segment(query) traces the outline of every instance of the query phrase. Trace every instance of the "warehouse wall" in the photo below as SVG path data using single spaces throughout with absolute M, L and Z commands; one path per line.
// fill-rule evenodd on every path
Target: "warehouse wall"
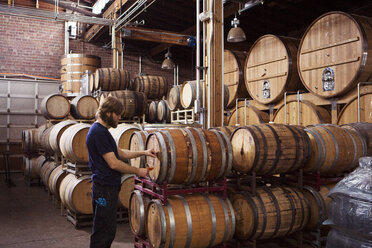
M 59 22 L 4 15 L 0 15 L 0 73 L 9 73 L 28 74 L 32 75 L 56 78 L 60 78 L 60 61 L 61 57 L 64 53 L 64 24 Z M 79 53 L 92 54 L 101 57 L 102 63 L 102 67 L 111 67 L 112 63 L 112 57 L 111 50 L 78 40 L 70 40 L 70 52 L 75 53 Z M 173 71 L 161 70 L 160 64 L 154 63 L 143 57 L 142 62 L 142 72 L 148 74 L 165 76 L 171 84 L 173 81 Z M 124 60 L 124 65 L 126 69 L 130 71 L 131 77 L 137 76 L 139 69 L 138 56 L 129 55 L 125 55 Z M 187 73 L 187 68 L 180 66 L 181 82 L 185 80 L 191 80 L 189 69 Z

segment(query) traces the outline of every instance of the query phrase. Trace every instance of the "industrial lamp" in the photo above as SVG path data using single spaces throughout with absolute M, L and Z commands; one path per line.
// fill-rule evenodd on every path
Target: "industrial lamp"
M 235 17 L 231 22 L 232 27 L 228 33 L 227 37 L 227 41 L 230 42 L 241 42 L 246 40 L 246 36 L 242 28 L 238 27 L 238 26 L 240 23 L 235 14 Z
M 168 51 L 165 55 L 165 58 L 163 62 L 162 61 L 162 65 L 161 68 L 164 69 L 174 69 L 175 65 L 172 59 L 171 60 L 172 55 L 169 50 L 169 49 L 168 47 Z

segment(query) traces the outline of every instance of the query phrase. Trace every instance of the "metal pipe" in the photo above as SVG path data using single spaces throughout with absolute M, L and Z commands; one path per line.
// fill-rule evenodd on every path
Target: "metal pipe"
M 222 9 L 221 16 L 222 14 L 221 21 L 222 28 L 221 35 L 221 39 L 222 43 L 221 48 L 221 59 L 222 57 L 221 66 L 221 90 L 222 88 L 221 93 L 222 98 L 221 105 L 221 126 L 224 126 L 224 100 L 225 96 L 224 91 L 225 90 L 224 85 L 224 7 L 222 3 Z
M 196 1 L 196 85 L 199 86 L 200 84 L 200 35 L 200 22 L 199 18 L 200 10 L 200 1 Z M 194 102 L 194 112 L 197 113 L 201 112 L 200 109 L 200 88 L 196 86 L 196 99 Z M 199 122 L 203 125 L 203 120 L 204 116 L 203 113 L 200 113 L 200 118 Z
M 213 10 L 213 0 L 210 0 L 210 5 L 209 9 L 210 13 L 210 33 L 209 37 L 208 56 L 208 113 L 207 128 L 209 129 L 211 126 L 211 100 L 210 102 L 211 98 L 211 48 L 213 35 L 214 29 L 213 23 L 214 19 Z
M 83 9 L 78 8 L 76 4 L 77 3 L 72 2 L 70 3 L 66 1 L 54 0 L 40 0 L 40 1 L 49 3 L 55 5 L 55 12 L 58 13 L 58 7 L 64 8 L 67 9 L 81 13 L 85 15 L 97 17 L 101 17 L 100 16 L 99 14 L 95 14 L 90 11 Z
M 143 57 L 139 56 L 139 76 L 142 72 L 142 58 Z
M 300 90 L 298 90 L 297 93 L 297 125 L 300 125 Z
M 203 117 L 203 128 L 206 128 L 206 118 L 205 114 L 206 104 L 206 93 L 207 95 L 206 88 L 206 70 L 205 72 L 206 64 L 205 58 L 206 54 L 206 24 L 207 23 L 203 22 L 203 33 L 202 31 L 203 37 L 202 36 L 203 44 L 202 60 L 203 76 L 202 87 L 203 91 L 202 93 L 203 97 L 202 96 L 203 104 L 202 113 Z M 203 13 L 206 9 L 206 0 L 203 0 Z
M 121 69 L 124 69 L 124 47 L 123 40 L 124 39 L 120 38 L 121 42 Z
M 177 76 L 176 85 L 179 85 L 179 66 L 177 63 Z
M 173 77 L 174 81 L 174 85 L 176 85 L 176 73 L 177 67 L 178 65 L 174 67 L 174 73 Z
M 68 26 L 68 22 L 65 22 L 65 54 L 69 54 L 69 37 Z

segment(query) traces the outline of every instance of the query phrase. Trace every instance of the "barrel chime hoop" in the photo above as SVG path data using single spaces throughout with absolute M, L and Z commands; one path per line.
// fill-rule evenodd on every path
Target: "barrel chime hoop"
M 277 133 L 274 128 L 273 129 L 270 125 L 266 125 L 272 132 L 274 136 L 277 146 L 276 155 L 273 165 L 268 172 L 263 175 L 269 175 L 275 170 L 276 166 L 280 159 L 280 157 L 282 153 L 281 146 L 281 142 Z
M 133 194 L 137 195 L 137 199 L 139 200 L 140 208 L 139 207 L 140 211 L 140 216 L 144 217 L 145 215 L 145 211 L 144 202 L 141 194 L 140 191 L 136 190 L 134 190 L 132 194 L 133 196 Z M 143 219 L 141 219 L 140 223 L 139 232 L 143 231 L 145 227 L 144 228 L 145 220 Z M 130 206 L 131 206 L 132 197 L 130 197 L 129 207 Z M 129 212 L 130 214 L 130 211 Z
M 309 221 L 311 217 L 309 213 L 308 218 L 305 222 L 305 207 L 303 203 L 303 200 L 307 206 L 307 209 L 310 209 L 310 204 L 307 199 L 306 197 L 302 198 L 300 197 L 299 193 L 295 190 L 292 191 L 297 195 L 298 199 L 300 199 L 300 202 L 302 214 L 301 224 L 300 226 L 302 227 Z
M 256 134 L 251 127 L 247 126 L 239 128 L 234 132 L 234 133 L 239 129 L 244 129 L 248 130 L 253 137 L 254 142 L 255 146 L 255 156 L 252 168 L 248 171 L 246 172 L 249 173 L 254 172 L 257 165 L 258 160 L 260 156 L 260 150 L 261 150 L 258 143 L 259 143 L 259 140 Z
M 288 168 L 287 172 L 292 172 L 296 169 L 294 169 L 298 163 L 299 153 L 299 137 L 296 132 L 296 130 L 292 129 L 293 128 L 289 125 L 284 126 L 291 131 L 290 132 L 293 134 L 293 135 L 295 143 L 296 148 L 295 159 L 293 163 L 289 169 Z M 304 159 L 304 154 L 302 159 L 303 161 Z
M 161 232 L 162 234 L 160 247 L 164 247 L 166 239 L 166 226 L 167 226 L 165 214 L 164 210 L 161 203 L 159 199 L 155 199 L 154 202 L 159 210 L 161 222 Z
M 313 188 L 306 185 L 303 188 L 309 191 L 314 197 L 319 208 L 319 211 L 320 217 L 317 222 L 317 226 L 320 226 L 325 219 L 325 215 L 324 211 L 326 210 L 326 205 L 324 201 L 321 197 L 318 196 L 318 192 L 316 192 Z
M 168 154 L 164 138 L 161 133 L 155 132 L 154 135 L 160 140 L 158 141 L 160 145 L 162 150 L 161 155 L 162 153 L 162 160 L 164 161 L 161 161 L 161 168 L 159 173 L 159 177 L 156 181 L 159 183 L 163 182 L 165 180 L 167 172 L 168 164 Z
M 338 162 L 339 154 L 339 146 L 337 142 L 337 140 L 334 134 L 328 129 L 322 126 L 318 125 L 317 126 L 322 129 L 323 129 L 328 133 L 329 133 L 332 138 L 334 142 L 333 143 L 335 146 L 335 159 L 332 164 L 330 168 L 330 170 L 334 170 L 333 169 L 337 163 Z
M 229 217 L 227 207 L 224 201 L 219 197 L 218 198 L 219 200 L 221 205 L 223 208 L 224 215 L 225 219 L 225 230 L 223 240 L 224 242 L 227 241 L 227 237 L 229 229 L 230 221 L 229 222 Z
M 187 133 L 190 139 L 192 150 L 193 157 L 192 166 L 192 171 L 188 181 L 185 183 L 189 184 L 192 183 L 195 177 L 198 166 L 198 155 L 196 143 L 195 139 L 193 135 L 189 129 L 185 128 L 183 130 Z
M 234 210 L 232 205 L 229 199 L 227 198 L 226 197 L 226 201 L 230 209 L 231 217 L 231 221 L 232 225 L 229 239 L 233 237 L 235 233 L 235 229 L 236 219 Z
M 232 148 L 231 143 L 229 139 L 225 133 L 221 132 L 219 132 L 221 136 L 225 139 L 226 144 L 228 153 L 227 164 L 228 164 L 227 168 L 227 172 L 230 172 L 232 167 Z
M 122 90 L 124 87 L 122 87 L 122 81 L 123 81 L 122 77 L 122 73 L 124 73 L 124 70 L 118 69 L 119 77 L 119 83 L 118 90 Z
M 185 248 L 189 248 L 192 240 L 192 217 L 189 206 L 187 202 L 184 197 L 183 197 L 179 195 L 175 197 L 177 197 L 181 200 L 185 210 L 187 222 L 187 241 L 185 245 Z
M 208 196 L 208 195 L 203 194 L 204 197 L 208 204 L 211 214 L 212 228 L 212 232 L 211 239 L 209 243 L 208 247 L 211 247 L 214 241 L 215 241 L 216 233 L 216 216 L 214 208 L 212 203 Z
M 254 222 L 253 229 L 251 235 L 246 239 L 252 239 L 256 233 L 258 228 L 258 209 L 256 204 L 252 198 L 253 196 L 248 192 L 242 191 L 244 192 L 240 192 L 245 198 L 249 203 L 251 206 L 253 210 L 253 212 L 252 210 L 254 217 L 253 215 Z
M 83 176 L 79 178 L 78 177 L 69 189 L 68 194 L 68 199 L 72 199 L 72 196 L 73 190 L 78 184 L 82 182 L 86 179 L 88 179 L 91 177 L 89 176 Z M 78 212 L 73 204 L 71 204 L 71 208 L 76 212 Z
M 261 208 L 263 212 L 263 220 L 264 218 L 262 229 L 260 234 L 256 237 L 257 239 L 263 236 L 264 233 L 266 228 L 267 222 L 267 215 L 265 206 L 261 197 L 260 194 L 256 194 L 255 196 L 256 196 Z
M 318 137 L 318 132 L 309 128 L 310 129 L 305 129 L 305 131 L 311 133 L 314 138 L 316 141 L 317 146 L 318 150 L 318 155 L 316 165 L 314 169 L 311 171 L 318 171 L 323 164 L 325 159 L 325 146 L 324 141 L 319 135 Z
M 202 144 L 203 156 L 203 166 L 201 175 L 198 181 L 199 182 L 201 182 L 205 177 L 207 169 L 208 163 L 208 151 L 207 146 L 205 142 L 205 139 L 203 135 L 201 130 L 196 128 L 193 128 L 197 133 Z
M 161 132 L 166 136 L 169 142 L 170 147 L 170 151 L 171 163 L 170 168 L 171 168 L 169 177 L 168 178 L 167 182 L 169 183 L 173 180 L 177 165 L 176 162 L 176 149 L 175 144 L 173 138 L 169 132 L 168 130 L 162 130 Z
M 279 230 L 281 223 L 281 216 L 279 204 L 275 196 L 267 187 L 263 187 L 263 189 L 272 199 L 276 209 L 277 215 L 277 221 L 275 229 L 272 235 L 271 234 L 271 238 L 275 237 Z
M 350 131 L 344 128 L 343 130 L 350 136 L 353 142 L 354 148 L 354 155 L 352 164 L 355 165 L 357 157 L 357 155 L 358 151 L 356 142 L 354 138 L 350 132 Z M 364 145 L 363 147 L 363 155 L 364 153 Z
M 222 178 L 220 177 L 224 174 L 226 166 L 226 150 L 225 145 L 218 131 L 216 130 L 210 130 L 216 135 L 218 140 L 220 144 L 222 157 L 222 160 L 220 172 L 218 176 L 218 178 Z
M 292 217 L 291 224 L 289 229 L 285 235 L 287 235 L 291 233 L 294 226 L 296 214 L 297 214 L 297 210 L 293 200 L 293 198 L 289 191 L 287 191 L 284 187 L 280 187 L 284 193 L 287 197 L 289 201 L 292 208 Z
M 175 236 L 175 219 L 171 204 L 168 201 L 167 207 L 166 205 L 168 211 L 170 227 L 170 247 L 172 247 L 174 246 Z
M 268 148 L 267 141 L 266 137 L 262 131 L 258 126 L 254 125 L 252 125 L 260 134 L 262 138 L 263 144 L 263 153 L 262 158 L 263 158 L 261 163 L 257 171 L 258 172 L 262 171 L 262 168 L 263 170 L 265 164 L 266 164 Z M 260 155 L 261 149 L 258 148 L 259 151 L 258 156 Z M 257 139 L 256 139 L 257 141 L 259 140 Z M 256 148 L 257 150 L 257 147 Z

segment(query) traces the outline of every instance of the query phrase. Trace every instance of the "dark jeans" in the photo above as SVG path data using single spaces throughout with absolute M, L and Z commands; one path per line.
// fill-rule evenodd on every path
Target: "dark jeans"
M 116 231 L 116 223 L 118 200 L 118 195 L 120 190 L 120 186 L 103 186 L 93 182 L 92 191 L 93 219 L 93 224 L 92 233 L 90 237 L 90 248 L 109 248 L 115 237 Z

